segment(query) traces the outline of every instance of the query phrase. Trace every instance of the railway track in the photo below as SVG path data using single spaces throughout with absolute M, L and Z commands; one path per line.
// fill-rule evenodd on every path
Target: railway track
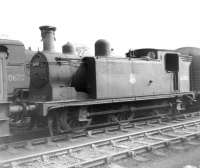
M 12 153 L 12 157 L 6 158 L 1 159 L 0 166 L 4 168 L 24 168 L 35 167 L 40 168 L 48 167 L 46 168 L 63 167 L 73 168 L 80 167 L 93 167 L 104 166 L 109 164 L 116 160 L 128 157 L 136 158 L 140 153 L 148 151 L 156 151 L 157 149 L 181 142 L 191 143 L 193 139 L 197 138 L 200 133 L 200 117 L 199 113 L 188 114 L 183 116 L 167 122 L 159 120 L 151 120 L 147 122 L 142 122 L 134 124 L 129 125 L 129 124 L 121 126 L 118 130 L 115 126 L 106 130 L 102 131 L 104 129 L 95 130 L 89 133 L 87 140 L 76 138 L 81 141 L 76 142 L 76 140 L 64 141 L 64 143 L 60 143 L 62 138 L 56 137 L 57 139 L 52 140 L 58 147 L 53 149 L 47 149 L 50 145 L 46 143 L 47 147 L 45 149 L 43 143 L 43 150 L 44 152 L 35 150 L 36 147 L 32 150 L 26 146 L 22 151 L 23 155 L 20 156 L 20 150 L 16 154 Z M 35 139 L 35 145 L 39 148 L 41 148 L 40 143 L 38 138 L 37 140 L 37 144 Z M 10 151 L 2 151 L 4 155 Z M 24 152 L 24 150 L 29 151 L 29 153 Z M 33 140 L 31 146 L 34 146 Z M 21 149 L 22 147 L 18 144 Z
M 101 124 L 96 124 L 89 126 L 85 128 L 76 128 L 75 130 L 67 131 L 53 137 L 49 137 L 48 138 L 49 134 L 48 128 L 44 128 L 36 130 L 31 131 L 23 130 L 25 131 L 20 130 L 18 134 L 17 133 L 13 134 L 13 136 L 8 137 L 5 139 L 0 140 L 0 151 L 9 148 L 16 148 L 25 147 L 28 145 L 35 145 L 43 143 L 49 143 L 56 141 L 65 140 L 71 138 L 75 138 L 83 136 L 87 136 L 91 134 L 92 133 L 97 133 L 106 131 L 106 129 L 111 127 L 113 130 L 120 129 L 121 129 L 120 125 L 123 125 L 129 123 L 133 123 L 133 122 L 137 123 L 141 121 L 144 121 L 156 119 L 166 118 L 167 115 L 161 115 L 141 117 L 140 117 L 130 120 L 125 120 L 118 122 L 113 122 Z

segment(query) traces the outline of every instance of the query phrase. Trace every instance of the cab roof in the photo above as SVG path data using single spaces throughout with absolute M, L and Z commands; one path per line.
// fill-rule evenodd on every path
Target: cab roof
M 0 45 L 13 45 L 20 46 L 24 46 L 24 45 L 21 41 L 15 40 L 4 39 L 0 39 Z

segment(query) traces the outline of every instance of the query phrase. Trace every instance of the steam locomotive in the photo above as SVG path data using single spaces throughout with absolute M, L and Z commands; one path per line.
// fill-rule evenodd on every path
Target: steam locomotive
M 191 54 L 182 49 L 176 50 L 139 49 L 134 51 L 130 50 L 124 58 L 112 57 L 110 53 L 110 46 L 108 42 L 104 40 L 98 40 L 95 44 L 95 56 L 90 56 L 78 57 L 74 52 L 74 47 L 68 44 L 63 46 L 62 53 L 57 53 L 54 46 L 55 38 L 55 27 L 47 26 L 40 27 L 43 44 L 43 51 L 35 52 L 25 49 L 22 43 L 18 41 L 6 40 L 0 41 L 0 73 L 1 80 L 0 97 L 1 101 L 0 106 L 1 110 L 0 115 L 0 129 L 1 137 L 9 136 L 10 134 L 8 114 L 24 112 L 32 117 L 33 124 L 37 118 L 42 117 L 47 119 L 50 135 L 54 135 L 54 133 L 83 128 L 96 123 L 100 124 L 112 122 L 118 123 L 124 120 L 130 120 L 134 119 L 135 115 L 151 114 L 155 114 L 161 111 L 164 113 L 174 113 L 184 111 L 191 102 L 194 102 L 197 97 L 199 89 L 199 75 L 197 72 L 199 68 L 196 63 L 200 60 L 200 57 L 195 57 L 195 63 Z M 24 79 L 19 81 L 10 80 L 11 71 L 15 75 L 20 72 L 20 79 Z M 15 66 L 10 63 L 16 64 Z

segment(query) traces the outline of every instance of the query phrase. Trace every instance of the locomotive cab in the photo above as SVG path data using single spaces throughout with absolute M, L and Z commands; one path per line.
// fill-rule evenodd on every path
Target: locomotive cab
M 178 75 L 179 69 L 179 55 L 174 53 L 167 53 L 165 56 L 165 68 L 168 73 L 172 73 L 173 77 L 172 76 L 173 80 L 173 87 L 174 91 L 178 91 L 179 89 Z
M 165 54 L 164 56 L 165 66 L 166 72 L 172 74 L 173 88 L 174 92 L 180 93 L 189 92 L 190 90 L 190 69 L 192 58 L 191 56 L 182 54 L 176 51 L 172 51 L 170 52 Z

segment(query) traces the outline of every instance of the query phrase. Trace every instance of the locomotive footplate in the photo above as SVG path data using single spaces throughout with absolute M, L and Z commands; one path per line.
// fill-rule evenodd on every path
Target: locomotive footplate
M 46 116 L 47 116 L 49 110 L 53 110 L 55 109 L 67 107 L 84 106 L 94 105 L 101 104 L 120 103 L 141 101 L 144 100 L 148 100 L 165 99 L 169 99 L 178 97 L 182 97 L 184 95 L 189 95 L 193 96 L 193 92 L 181 92 L 183 93 L 178 93 L 162 95 L 153 95 L 149 96 L 131 97 L 127 98 L 111 99 L 104 99 L 96 100 L 92 99 L 88 100 L 79 100 L 73 99 L 75 100 L 56 101 L 38 102 L 34 102 L 37 104 L 41 115 Z

